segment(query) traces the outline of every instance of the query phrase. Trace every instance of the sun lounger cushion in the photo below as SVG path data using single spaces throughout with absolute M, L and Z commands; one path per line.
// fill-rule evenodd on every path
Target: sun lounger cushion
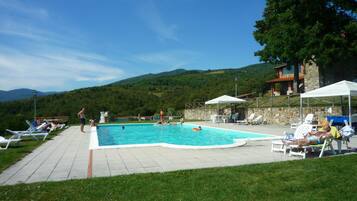
M 4 138 L 4 137 L 0 136 L 0 143 L 7 141 L 6 142 L 8 141 Z

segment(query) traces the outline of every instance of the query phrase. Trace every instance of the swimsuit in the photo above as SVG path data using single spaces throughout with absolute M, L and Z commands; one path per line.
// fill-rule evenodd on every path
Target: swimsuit
M 85 123 L 85 118 L 80 118 L 80 123 L 84 125 Z
M 310 143 L 315 143 L 320 144 L 320 138 L 319 138 L 316 136 L 312 135 L 312 136 L 307 137 L 307 141 Z

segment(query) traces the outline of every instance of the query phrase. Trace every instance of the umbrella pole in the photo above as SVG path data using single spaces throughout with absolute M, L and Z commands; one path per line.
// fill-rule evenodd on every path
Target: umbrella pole
M 352 118 L 351 103 L 351 95 L 348 96 L 349 104 L 349 123 L 351 127 L 352 125 Z
M 303 116 L 302 111 L 303 113 L 302 109 L 302 105 L 303 101 L 301 95 L 300 97 L 300 122 L 303 122 Z
M 216 118 L 218 123 L 219 123 L 219 102 L 217 105 L 217 114 Z

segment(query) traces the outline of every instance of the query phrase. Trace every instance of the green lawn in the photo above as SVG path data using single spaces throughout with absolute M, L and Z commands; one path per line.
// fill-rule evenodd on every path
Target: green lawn
M 50 140 L 59 133 L 62 131 L 56 130 L 58 131 L 51 132 L 47 137 L 45 141 L 39 140 L 35 140 L 31 138 L 26 138 L 20 141 L 19 143 L 15 144 L 12 143 L 8 148 L 7 150 L 0 150 L 0 173 L 5 170 L 5 169 L 18 161 L 28 154 L 30 153 L 36 148 L 48 140 Z M 10 135 L 5 135 L 6 138 L 10 137 Z
M 139 174 L 106 178 L 99 178 L 58 182 L 38 183 L 25 185 L 5 186 L 0 187 L 1 200 L 124 200 L 210 200 L 214 201 L 219 200 L 343 200 L 357 200 L 357 154 L 338 157 L 328 157 L 321 159 L 310 159 L 266 164 L 250 165 L 235 167 L 180 171 L 165 173 Z

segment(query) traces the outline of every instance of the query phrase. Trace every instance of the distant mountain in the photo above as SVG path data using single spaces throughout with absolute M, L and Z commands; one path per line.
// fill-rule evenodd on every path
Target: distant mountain
M 143 80 L 153 79 L 154 78 L 166 76 L 172 76 L 179 75 L 187 73 L 202 72 L 199 70 L 191 70 L 179 69 L 175 69 L 177 70 L 168 71 L 155 74 L 151 73 L 138 76 L 122 80 L 109 84 L 112 85 L 118 85 L 129 84 L 133 84 Z
M 30 89 L 22 88 L 21 89 L 17 89 L 6 91 L 0 90 L 0 102 L 11 101 L 16 100 L 27 99 L 33 97 L 34 93 L 34 90 Z M 57 93 L 58 92 L 45 92 L 37 91 L 35 90 L 37 96 L 45 96 Z

